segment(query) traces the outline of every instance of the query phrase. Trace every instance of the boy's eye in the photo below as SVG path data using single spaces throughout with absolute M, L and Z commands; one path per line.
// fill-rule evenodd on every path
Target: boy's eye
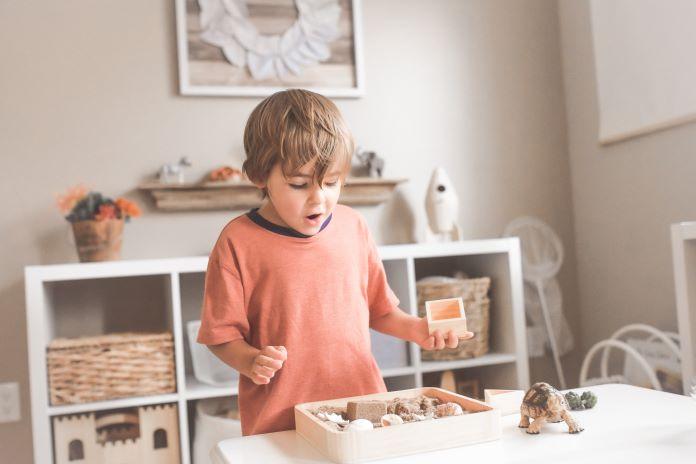
M 339 183 L 336 181 L 332 182 L 327 182 L 326 185 L 330 187 L 333 187 L 337 185 Z
M 294 189 L 302 189 L 306 187 L 307 185 L 306 183 L 302 184 L 294 184 L 290 183 L 289 186 Z

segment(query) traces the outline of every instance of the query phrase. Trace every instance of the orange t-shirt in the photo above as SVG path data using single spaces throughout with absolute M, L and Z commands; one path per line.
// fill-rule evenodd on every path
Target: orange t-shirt
M 267 385 L 257 385 L 245 376 L 239 376 L 239 406 L 243 434 L 248 435 L 294 429 L 294 404 L 387 391 L 371 350 L 369 326 L 371 321 L 396 309 L 399 301 L 388 285 L 383 265 L 363 217 L 348 206 L 337 205 L 324 229 L 310 237 L 288 236 L 261 226 L 245 214 L 226 224 L 212 251 L 207 269 L 198 343 L 212 345 L 242 339 L 258 349 L 268 345 L 281 345 L 287 348 L 287 360 Z

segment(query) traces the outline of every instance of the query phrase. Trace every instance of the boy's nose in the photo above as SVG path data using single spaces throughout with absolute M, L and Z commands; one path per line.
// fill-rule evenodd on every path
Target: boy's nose
M 324 199 L 324 194 L 325 196 L 323 189 L 317 186 L 314 186 L 311 190 L 309 201 L 312 203 L 322 203 Z

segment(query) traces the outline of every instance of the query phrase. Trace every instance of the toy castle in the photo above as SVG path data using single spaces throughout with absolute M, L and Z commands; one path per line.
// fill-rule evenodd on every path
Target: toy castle
M 180 463 L 178 425 L 176 404 L 160 404 L 105 412 L 87 413 L 55 417 L 53 421 L 55 464 L 93 463 L 123 463 L 176 464 Z

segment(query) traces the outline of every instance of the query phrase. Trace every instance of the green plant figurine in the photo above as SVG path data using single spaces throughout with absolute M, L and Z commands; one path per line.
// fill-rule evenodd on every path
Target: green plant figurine
M 582 393 L 581 398 L 584 408 L 589 409 L 593 408 L 597 403 L 597 396 L 592 392 L 590 391 L 586 391 Z
M 564 395 L 567 402 L 569 406 L 572 410 L 579 410 L 590 409 L 594 407 L 597 403 L 597 396 L 593 392 L 589 391 L 584 391 L 581 396 L 574 392 L 569 392 Z
M 584 409 L 583 403 L 581 399 L 580 395 L 574 392 L 569 392 L 564 395 L 569 406 L 573 410 L 579 410 Z

